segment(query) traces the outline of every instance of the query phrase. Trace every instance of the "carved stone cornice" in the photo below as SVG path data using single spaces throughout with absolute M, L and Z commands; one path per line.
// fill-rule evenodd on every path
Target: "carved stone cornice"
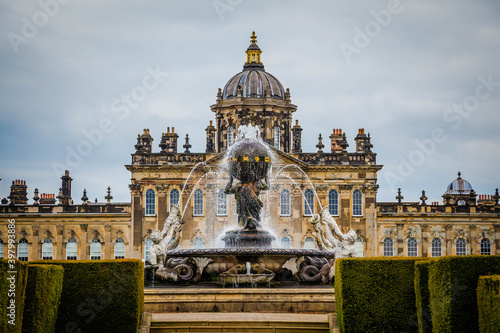
M 169 188 L 169 185 L 163 184 L 157 184 L 156 186 L 155 184 L 156 191 L 159 193 L 167 193 Z
M 444 227 L 446 231 L 447 229 L 447 231 L 452 229 L 453 225 L 451 224 L 445 224 Z
M 337 187 L 342 191 L 349 191 L 353 189 L 353 185 L 351 184 L 341 184 Z
M 322 193 L 326 192 L 326 191 L 329 187 L 328 185 L 324 184 L 319 184 L 314 186 L 317 193 Z
M 131 191 L 132 195 L 137 194 L 141 195 L 140 194 L 142 193 L 143 187 L 141 184 L 129 184 L 129 188 Z
M 366 184 L 362 186 L 363 193 L 364 191 L 365 193 L 366 194 L 376 194 L 379 188 L 379 185 L 377 184 Z
M 88 224 L 80 224 L 80 228 L 84 231 L 87 232 L 88 226 Z

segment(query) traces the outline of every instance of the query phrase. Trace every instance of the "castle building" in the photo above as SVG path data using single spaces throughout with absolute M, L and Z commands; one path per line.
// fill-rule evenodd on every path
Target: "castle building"
M 261 49 L 253 32 L 242 71 L 231 77 L 222 89 L 218 89 L 215 103 L 209 107 L 216 117 L 206 128 L 206 148 L 204 152 L 192 152 L 188 134 L 181 149 L 175 127 L 168 127 L 159 140 L 159 150 L 153 147 L 153 138 L 147 129 L 138 135 L 131 163 L 125 166 L 131 174 L 131 202 L 113 203 L 110 188 L 104 198 L 107 202 L 90 202 L 85 190 L 80 202 L 75 204 L 72 198 L 69 171 L 61 177 L 61 187 L 58 194 L 41 194 L 35 189 L 32 204 L 28 203 L 27 186 L 23 180 L 13 180 L 10 195 L 0 205 L 0 256 L 6 256 L 10 220 L 15 220 L 14 238 L 19 260 L 54 259 L 76 259 L 149 258 L 150 234 L 154 229 L 161 229 L 173 205 L 180 205 L 184 223 L 180 248 L 206 248 L 220 246 L 219 234 L 237 223 L 236 202 L 223 192 L 229 178 L 225 170 L 227 150 L 238 140 L 238 129 L 250 123 L 258 126 L 262 140 L 269 145 L 273 168 L 269 190 L 260 196 L 264 202 L 263 221 L 266 226 L 275 232 L 277 247 L 317 248 L 310 219 L 325 206 L 344 232 L 354 229 L 358 235 L 356 246 L 360 256 L 430 256 L 476 254 L 500 254 L 500 210 L 498 189 L 493 195 L 477 195 L 470 184 L 459 176 L 446 188 L 442 203 L 427 203 L 424 190 L 420 202 L 404 202 L 400 190 L 395 202 L 377 202 L 377 173 L 383 167 L 377 163 L 370 136 L 362 127 L 355 136 L 352 151 L 348 151 L 349 144 L 346 133 L 337 128 L 332 130 L 327 150 L 321 133 L 314 152 L 302 152 L 302 128 L 292 116 L 299 108 L 292 103 L 290 90 L 264 68 Z

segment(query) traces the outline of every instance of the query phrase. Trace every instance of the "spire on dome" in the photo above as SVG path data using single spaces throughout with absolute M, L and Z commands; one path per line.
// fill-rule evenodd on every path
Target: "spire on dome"
M 257 37 L 255 33 L 255 31 L 253 31 L 251 37 L 251 43 L 249 47 L 247 48 L 246 52 L 247 56 L 247 60 L 244 67 L 263 67 L 263 65 L 261 61 L 261 54 L 262 52 L 258 46 L 256 42 L 257 42 Z

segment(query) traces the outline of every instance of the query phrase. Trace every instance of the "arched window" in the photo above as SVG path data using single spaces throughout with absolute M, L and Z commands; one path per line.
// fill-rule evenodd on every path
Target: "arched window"
M 386 237 L 383 242 L 383 256 L 394 256 L 394 244 L 392 238 L 388 237 Z
M 353 192 L 352 211 L 353 216 L 362 216 L 362 194 L 360 190 L 354 190 Z
M 354 243 L 357 253 L 358 257 L 363 257 L 364 255 L 364 251 L 363 240 L 359 237 L 358 236 L 356 243 L 355 241 L 355 245 Z
M 149 238 L 148 237 L 145 241 L 145 249 L 144 253 L 145 255 L 145 259 L 146 261 L 151 259 L 150 253 L 150 249 L 153 244 L 152 240 Z
M 314 213 L 314 194 L 312 190 L 309 189 L 304 192 L 304 216 L 312 216 Z
M 315 243 L 313 238 L 311 237 L 306 237 L 304 243 L 304 249 L 315 249 Z
M 66 249 L 66 260 L 77 260 L 77 242 L 75 238 L 70 238 L 67 240 Z
M 480 252 L 481 255 L 491 255 L 491 243 L 489 239 L 485 238 L 484 237 L 481 241 Z
M 96 237 L 92 239 L 90 246 L 90 259 L 93 260 L 100 260 L 101 258 L 101 244 L 100 240 Z
M 28 261 L 29 252 L 29 248 L 28 241 L 24 238 L 23 238 L 19 240 L 18 245 L 18 252 L 17 250 L 18 260 L 21 261 Z
M 291 241 L 290 238 L 285 236 L 281 240 L 281 247 L 285 249 L 290 249 L 291 245 Z
M 329 211 L 330 215 L 334 216 L 338 216 L 338 192 L 335 190 L 330 190 L 328 194 L 328 201 Z
M 120 237 L 115 240 L 114 247 L 114 258 L 117 259 L 124 259 L 125 257 L 125 244 L 124 239 Z
M 464 238 L 458 238 L 456 242 L 456 255 L 466 255 L 467 253 L 466 242 Z
M 196 249 L 203 249 L 204 247 L 203 239 L 200 237 L 196 237 L 193 242 L 193 248 Z
M 0 259 L 4 257 L 4 245 L 2 240 L 0 238 Z
M 228 149 L 230 147 L 234 144 L 234 136 L 233 127 L 231 126 L 229 126 L 227 130 L 228 145 Z
M 274 129 L 274 146 L 276 149 L 280 149 L 280 128 L 277 126 L 275 126 Z
M 434 257 L 440 257 L 442 254 L 442 244 L 441 239 L 437 238 L 434 238 L 431 243 L 431 256 Z
M 280 216 L 290 216 L 290 193 L 287 189 L 283 189 L 281 192 L 280 199 Z
M 155 214 L 155 191 L 151 189 L 148 189 L 146 192 L 146 204 L 145 215 L 148 216 L 154 216 Z
M 176 189 L 172 189 L 170 192 L 170 210 L 173 205 L 178 205 L 179 203 L 179 191 Z
M 201 189 L 197 189 L 194 194 L 194 203 L 193 216 L 203 216 L 204 205 L 203 196 L 203 192 Z
M 410 257 L 417 257 L 418 255 L 418 243 L 416 239 L 417 238 L 412 237 L 408 239 L 407 246 L 407 255 Z
M 51 239 L 49 238 L 45 238 L 42 242 L 42 260 L 52 260 L 53 258 L 53 244 Z
M 227 214 L 227 196 L 225 192 L 224 194 L 224 190 L 220 189 L 218 192 L 217 199 L 217 215 L 222 216 L 226 216 Z

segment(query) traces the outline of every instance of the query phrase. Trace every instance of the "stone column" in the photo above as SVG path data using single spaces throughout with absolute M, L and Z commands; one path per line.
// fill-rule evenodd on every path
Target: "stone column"
M 142 186 L 138 184 L 132 184 L 128 186 L 131 190 L 131 203 L 132 209 L 131 220 L 133 229 L 131 243 L 132 243 L 131 248 L 132 252 L 130 257 L 136 259 L 142 259 L 142 238 L 143 216 L 143 208 L 141 204 L 142 198 Z
M 377 247 L 378 241 L 377 237 L 376 218 L 377 214 L 376 207 L 376 198 L 378 187 L 378 185 L 365 185 L 365 217 L 366 215 L 365 224 L 366 250 L 365 256 L 376 256 Z
M 479 254 L 478 250 L 477 249 L 477 227 L 475 224 L 471 224 L 469 225 L 470 237 L 470 250 L 471 248 L 470 254 L 474 255 Z
M 57 224 L 56 226 L 57 234 L 56 236 L 55 259 L 59 260 L 64 259 L 63 256 L 64 245 L 63 244 L 63 237 L 64 225 L 62 224 Z
M 156 229 L 162 230 L 164 222 L 166 219 L 168 215 L 167 204 L 167 195 L 169 187 L 170 186 L 162 184 L 160 185 L 156 185 L 156 190 L 158 199 L 157 206 L 157 214 Z
M 348 232 L 351 228 L 351 215 L 352 217 L 351 208 L 351 196 L 353 188 L 353 185 L 349 184 L 339 185 L 339 199 L 340 209 L 339 213 L 340 223 L 338 223 L 341 230 L 344 233 Z
M 111 241 L 111 233 L 112 225 L 108 223 L 104 225 L 104 231 L 105 229 L 104 236 L 104 259 L 113 259 L 112 253 L 111 249 L 113 245 Z
M 430 257 L 430 255 L 428 253 L 428 239 L 429 235 L 428 231 L 429 227 L 428 224 L 422 224 L 421 227 L 422 242 L 421 243 L 421 253 L 420 251 L 422 257 Z
M 452 235 L 452 224 L 445 224 L 446 236 L 446 251 L 445 255 L 452 255 L 452 246 L 453 242 Z
M 40 259 L 39 254 L 39 224 L 33 224 L 32 227 L 33 236 L 32 239 L 32 260 L 36 260 Z
M 404 236 L 403 232 L 404 224 L 402 223 L 398 223 L 396 224 L 397 228 L 397 256 L 404 256 L 404 242 L 403 244 Z
M 80 240 L 80 260 L 87 260 L 89 250 L 87 244 L 87 234 L 88 224 L 80 224 L 81 231 Z

